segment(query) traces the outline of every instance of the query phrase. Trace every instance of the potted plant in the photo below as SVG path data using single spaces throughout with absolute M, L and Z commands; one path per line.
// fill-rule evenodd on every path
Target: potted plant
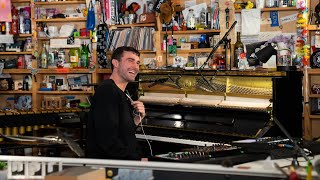
M 7 180 L 7 162 L 0 161 L 0 180 Z

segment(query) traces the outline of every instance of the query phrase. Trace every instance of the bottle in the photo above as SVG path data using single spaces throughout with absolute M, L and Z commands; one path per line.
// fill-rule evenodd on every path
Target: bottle
M 54 68 L 56 65 L 54 57 L 55 59 L 54 55 L 55 57 L 53 49 L 49 48 L 48 51 L 48 56 L 47 57 L 48 61 L 47 65 L 48 63 L 48 68 Z
M 19 22 L 18 18 L 19 14 L 18 16 L 18 10 L 14 7 L 16 6 L 12 6 L 11 13 L 12 11 L 12 19 L 10 31 L 10 34 L 15 35 L 17 35 L 19 33 L 18 26 Z
M 4 34 L 2 35 L 6 34 L 6 27 L 5 22 L 2 22 L 1 25 L 1 34 Z
M 79 63 L 80 49 L 78 48 L 72 48 L 71 50 L 70 48 L 69 57 L 71 65 L 71 67 L 75 68 L 78 67 Z
M 196 22 L 194 11 L 193 9 L 189 9 L 189 12 L 187 16 L 187 29 L 190 30 L 195 30 L 195 22 L 196 24 L 195 20 Z
M 89 51 L 88 47 L 85 42 L 82 44 L 81 50 L 80 65 L 79 67 L 86 67 L 84 68 L 88 67 L 89 61 L 88 62 L 89 56 Z
M 48 55 L 46 47 L 46 44 L 43 44 L 43 46 L 41 56 L 41 68 L 48 68 Z
M 200 14 L 199 21 L 199 27 L 205 29 L 207 28 L 207 10 L 204 8 L 203 8 Z
M 21 34 L 25 34 L 26 33 L 25 30 L 24 22 L 24 18 L 23 13 L 24 15 L 22 8 L 21 8 L 19 12 L 19 33 Z
M 237 32 L 237 40 L 234 46 L 234 62 L 233 67 L 238 68 L 239 57 L 241 53 L 244 53 L 244 46 L 242 42 L 241 43 L 240 32 Z
M 17 62 L 17 68 L 20 69 L 24 69 L 25 65 L 24 64 L 24 56 L 19 56 Z

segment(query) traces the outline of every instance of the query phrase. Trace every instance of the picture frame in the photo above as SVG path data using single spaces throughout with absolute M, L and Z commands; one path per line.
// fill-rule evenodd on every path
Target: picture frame
M 79 75 L 81 76 L 68 77 L 67 79 L 68 85 L 71 91 L 72 90 L 82 90 L 82 85 L 85 84 L 89 84 L 89 79 L 88 75 Z
M 14 90 L 18 90 L 16 91 L 20 90 L 18 91 L 23 90 L 23 80 L 14 80 Z
M 14 98 L 14 108 L 18 110 L 28 110 L 32 108 L 32 100 L 31 95 L 15 95 Z
M 61 86 L 64 85 L 64 78 L 57 78 L 55 79 L 55 83 L 57 86 Z
M 56 84 L 56 76 L 52 75 L 48 75 L 48 79 L 47 77 L 48 82 L 46 83 Z

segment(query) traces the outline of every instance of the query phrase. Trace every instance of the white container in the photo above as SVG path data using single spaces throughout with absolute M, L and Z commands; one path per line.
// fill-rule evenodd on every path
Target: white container
M 265 0 L 256 0 L 256 7 L 257 9 L 261 9 L 265 7 Z

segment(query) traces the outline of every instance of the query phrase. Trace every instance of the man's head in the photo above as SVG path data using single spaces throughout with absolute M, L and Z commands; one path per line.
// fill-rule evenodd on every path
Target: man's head
M 113 72 L 112 74 L 117 76 L 123 80 L 128 81 L 126 82 L 131 82 L 135 80 L 135 78 L 139 71 L 140 57 L 140 53 L 136 49 L 132 47 L 122 46 L 123 47 L 119 47 L 113 52 L 112 56 L 112 60 L 111 67 Z

